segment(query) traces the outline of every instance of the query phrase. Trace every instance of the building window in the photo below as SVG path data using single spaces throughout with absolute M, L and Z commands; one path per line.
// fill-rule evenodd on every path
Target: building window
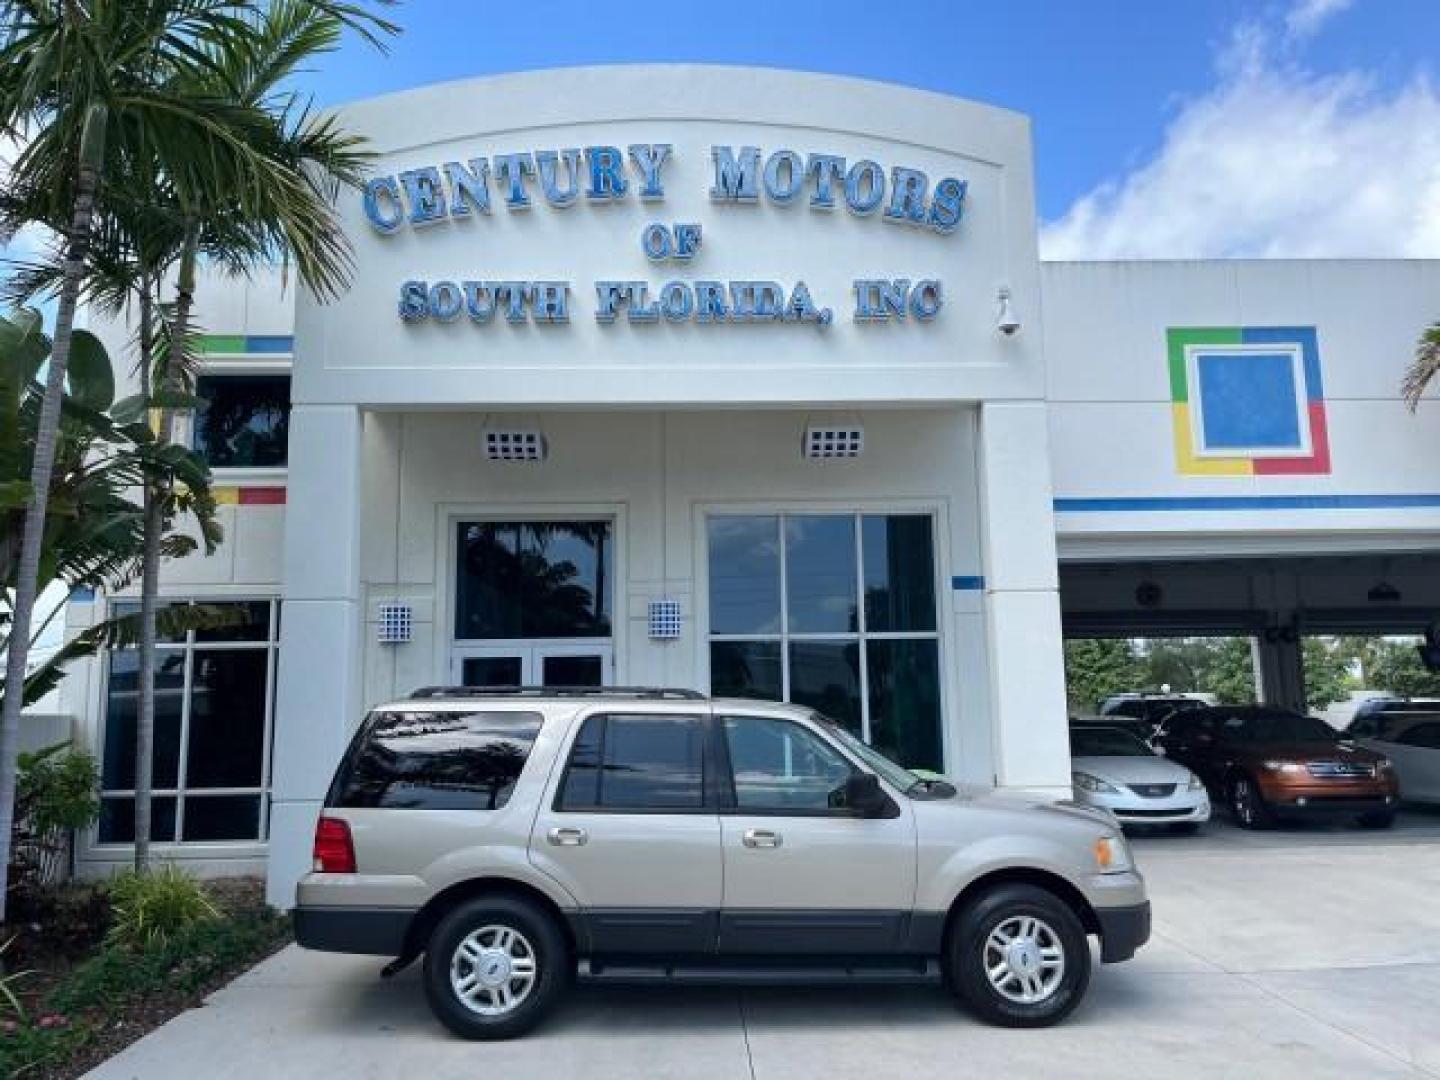
M 608 637 L 611 633 L 612 529 L 610 521 L 534 521 L 460 522 L 457 527 L 457 597 L 454 633 L 458 640 L 486 640 Z
M 244 615 L 243 623 L 187 632 L 183 637 L 161 641 L 157 649 L 155 687 L 155 730 L 153 760 L 152 840 L 157 843 L 203 843 L 264 840 L 267 832 L 270 728 L 273 706 L 279 602 L 270 600 L 224 601 L 195 601 Z M 102 807 L 97 836 L 100 844 L 128 844 L 134 840 L 135 739 L 138 699 L 138 649 L 117 649 L 109 652 L 105 715 L 102 743 Z M 114 604 L 116 615 L 139 610 L 135 601 Z
M 929 514 L 825 514 L 715 515 L 708 519 L 711 690 L 715 695 L 788 701 L 813 707 L 908 767 L 941 769 L 942 757 L 933 521 Z
M 191 446 L 213 468 L 244 468 L 285 467 L 288 460 L 288 425 L 290 409 L 290 375 L 282 374 L 210 374 L 200 376 L 196 382 L 196 396 L 205 402 L 195 410 Z

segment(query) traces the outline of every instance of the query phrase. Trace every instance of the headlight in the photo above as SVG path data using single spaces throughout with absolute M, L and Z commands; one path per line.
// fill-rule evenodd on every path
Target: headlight
M 1118 789 L 1105 781 L 1088 773 L 1076 771 L 1072 773 L 1072 780 L 1075 786 L 1083 790 L 1091 792 L 1118 793 Z
M 1376 768 L 1377 772 L 1384 771 L 1392 771 L 1394 768 L 1393 762 L 1387 758 L 1381 758 L 1376 764 Z
M 1197 774 L 1191 773 L 1189 781 L 1187 785 L 1187 790 L 1192 791 L 1203 790 L 1204 784 Z
M 1100 873 L 1117 873 L 1129 871 L 1134 867 L 1128 847 L 1124 839 L 1118 836 L 1105 836 L 1096 840 L 1093 847 L 1094 856 Z
M 1296 774 L 1304 771 L 1304 766 L 1298 762 L 1283 760 L 1268 760 L 1263 762 L 1263 768 L 1268 771 L 1285 774 Z

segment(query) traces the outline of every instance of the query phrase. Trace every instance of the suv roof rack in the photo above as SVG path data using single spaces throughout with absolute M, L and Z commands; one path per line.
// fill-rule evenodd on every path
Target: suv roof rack
M 707 700 L 707 695 L 694 690 L 678 688 L 630 686 L 514 686 L 484 687 L 463 686 L 428 686 L 417 689 L 410 695 L 411 699 L 510 697 L 623 697 L 668 700 Z

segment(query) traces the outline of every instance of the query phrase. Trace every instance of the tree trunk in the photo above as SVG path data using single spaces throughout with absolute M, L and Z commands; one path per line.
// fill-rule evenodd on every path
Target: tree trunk
M 88 256 L 100 156 L 96 143 L 103 142 L 104 114 L 87 116 L 87 130 L 93 122 L 99 129 L 82 140 L 91 152 L 82 151 L 56 318 L 56 328 L 37 430 L 31 474 L 32 490 L 26 512 L 7 656 L 5 693 L 0 718 L 0 921 L 4 920 L 9 888 L 9 868 L 13 827 L 20 716 L 23 706 L 24 684 L 50 488 L 77 299 Z
M 141 579 L 141 608 L 142 626 L 139 661 L 140 696 L 136 732 L 134 868 L 138 873 L 148 869 L 152 829 L 154 718 L 154 686 L 156 647 L 155 611 L 158 601 L 160 553 L 168 494 L 157 481 L 144 486 L 144 538 Z M 184 348 L 193 296 L 196 235 L 192 228 L 187 234 L 180 260 L 174 321 L 163 367 L 154 367 L 149 284 L 147 279 L 141 302 L 141 363 L 146 383 L 144 391 L 170 392 L 176 388 L 176 375 L 185 361 L 175 353 Z M 175 415 L 172 407 L 162 405 L 158 410 L 159 420 L 157 435 L 162 447 L 173 440 Z
M 152 811 L 156 638 L 156 613 L 162 502 L 156 484 L 147 478 L 143 491 L 144 535 L 140 599 L 141 631 L 138 660 L 138 695 L 135 740 L 134 868 L 137 873 L 148 869 L 152 821 Z M 147 274 L 141 278 L 138 337 L 141 395 L 148 401 L 153 385 L 153 315 L 151 282 Z

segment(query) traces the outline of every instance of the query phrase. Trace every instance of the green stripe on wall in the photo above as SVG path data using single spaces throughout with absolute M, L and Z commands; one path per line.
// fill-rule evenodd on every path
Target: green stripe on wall
M 1185 348 L 1190 345 L 1217 344 L 1229 345 L 1242 343 L 1242 332 L 1240 328 L 1230 327 L 1194 327 L 1190 328 L 1171 328 L 1167 330 L 1168 359 L 1171 397 L 1173 403 L 1189 403 L 1188 382 L 1185 359 Z
M 247 351 L 245 335 L 200 335 L 199 340 L 199 351 L 203 354 L 243 354 Z

